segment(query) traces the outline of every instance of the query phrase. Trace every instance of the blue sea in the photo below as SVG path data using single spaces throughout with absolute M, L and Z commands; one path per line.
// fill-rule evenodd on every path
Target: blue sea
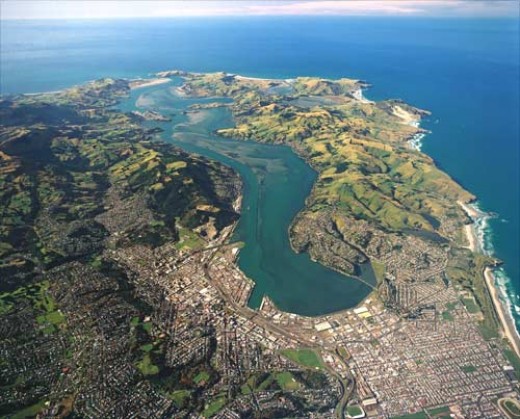
M 364 94 L 371 99 L 400 98 L 414 105 L 432 111 L 432 116 L 421 125 L 432 132 L 423 139 L 422 150 L 434 158 L 439 166 L 479 198 L 477 206 L 488 215 L 480 224 L 484 250 L 505 262 L 497 276 L 517 324 L 520 329 L 520 202 L 520 129 L 519 118 L 520 74 L 519 19 L 468 19 L 305 17 L 250 17 L 246 18 L 195 18 L 186 19 L 66 21 L 2 21 L 0 25 L 0 92 L 4 94 L 55 90 L 100 77 L 139 77 L 157 71 L 176 68 L 191 71 L 224 71 L 257 77 L 288 78 L 303 75 L 333 78 L 346 77 L 364 79 L 374 86 Z

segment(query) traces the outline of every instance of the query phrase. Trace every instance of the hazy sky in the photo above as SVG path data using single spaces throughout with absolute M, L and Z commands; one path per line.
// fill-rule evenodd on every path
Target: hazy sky
M 279 1 L 274 0 L 268 1 L 164 1 L 112 1 L 96 0 L 92 1 L 76 0 L 1 0 L 0 19 L 99 18 L 163 17 L 188 16 L 282 15 L 362 15 L 419 16 L 486 17 L 519 17 L 519 4 L 517 0 L 380 0 L 321 1 L 313 0 Z

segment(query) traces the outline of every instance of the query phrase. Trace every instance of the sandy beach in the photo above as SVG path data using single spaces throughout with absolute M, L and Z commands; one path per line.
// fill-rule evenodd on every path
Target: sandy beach
M 414 126 L 419 126 L 417 125 L 419 122 L 420 118 L 410 112 L 406 111 L 402 107 L 398 106 L 394 106 L 392 111 L 394 115 L 402 119 L 404 124 Z
M 265 81 L 273 81 L 277 79 L 258 78 L 256 77 L 250 77 L 238 75 L 234 75 L 234 76 L 236 79 L 247 80 Z
M 477 211 L 461 201 L 456 202 L 459 204 L 468 216 L 473 222 L 464 226 L 464 230 L 467 238 L 468 244 L 467 248 L 474 252 L 479 251 L 478 238 L 474 228 L 474 221 L 479 215 Z
M 466 236 L 469 244 L 468 244 L 467 248 L 471 250 L 472 252 L 476 252 L 477 250 L 477 241 L 475 233 L 474 233 L 472 224 L 466 224 L 464 227 Z
M 399 106 L 394 106 L 392 110 L 393 114 L 397 117 L 401 119 L 403 124 L 411 126 L 416 128 L 420 128 L 420 122 L 421 118 L 415 114 L 407 111 Z M 410 149 L 412 149 L 421 152 L 422 141 L 425 136 L 426 132 L 423 130 L 419 130 L 409 138 L 407 142 Z
M 507 338 L 516 354 L 520 357 L 520 338 L 518 334 L 513 320 L 507 308 L 500 298 L 500 291 L 496 285 L 496 280 L 491 267 L 486 267 L 484 273 L 486 285 L 492 299 L 495 310 L 498 315 L 501 325 L 503 335 Z M 482 215 L 475 209 L 460 201 L 457 202 L 471 219 L 472 223 L 464 225 L 464 230 L 469 244 L 468 244 L 467 248 L 474 252 L 479 251 L 480 247 L 478 243 L 478 238 L 474 226 L 475 219 Z
M 461 201 L 456 202 L 461 206 L 468 216 L 473 219 L 477 218 L 479 215 L 478 211 Z
M 495 283 L 496 280 L 491 267 L 487 267 L 484 272 L 486 283 L 494 304 L 495 309 L 499 317 L 502 327 L 504 335 L 509 341 L 516 354 L 520 357 L 520 339 L 513 321 L 509 313 L 500 299 L 500 292 Z
M 353 93 L 352 96 L 358 100 L 363 103 L 375 103 L 365 98 L 363 94 L 363 90 L 360 88 Z
M 168 82 L 171 80 L 168 78 L 156 78 L 152 79 L 142 79 L 132 80 L 130 83 L 130 88 L 133 89 L 142 88 L 157 85 L 163 84 Z

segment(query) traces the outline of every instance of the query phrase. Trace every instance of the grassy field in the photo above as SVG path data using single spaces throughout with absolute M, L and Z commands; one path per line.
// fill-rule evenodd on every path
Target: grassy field
M 204 411 L 202 412 L 202 416 L 207 418 L 211 417 L 217 413 L 226 405 L 227 401 L 226 397 L 224 396 L 220 396 L 216 398 L 211 400 L 206 406 Z
M 392 419 L 450 419 L 450 410 L 448 406 L 441 407 L 432 409 L 428 409 L 424 411 L 411 414 L 407 415 L 392 417 Z
M 390 419 L 429 419 L 428 415 L 426 413 L 422 412 L 416 412 L 418 413 L 407 414 L 409 415 L 395 416 Z
M 472 314 L 479 313 L 480 311 L 480 309 L 476 303 L 474 299 L 470 298 L 463 298 L 462 301 L 468 312 Z
M 505 399 L 501 404 L 511 417 L 512 418 L 520 418 L 520 408 L 517 403 L 511 400 L 510 400 Z
M 453 315 L 448 311 L 444 311 L 443 313 L 442 311 L 442 318 L 445 320 L 449 321 L 453 321 L 454 319 Z
M 290 391 L 299 389 L 300 385 L 295 379 L 291 372 L 285 371 L 283 372 L 277 373 L 275 376 L 277 382 L 282 389 Z
M 451 414 L 450 410 L 448 406 L 443 406 L 445 407 L 441 407 L 433 409 L 428 409 L 427 411 L 431 418 L 443 419 L 447 419 L 451 418 L 450 414 Z
M 282 351 L 282 355 L 294 362 L 300 365 L 310 368 L 319 369 L 324 368 L 323 362 L 321 358 L 314 350 L 308 349 L 289 349 Z
M 266 373 L 260 373 L 258 374 L 254 374 L 250 375 L 245 383 L 241 387 L 241 393 L 245 395 L 250 394 L 253 392 L 262 391 L 267 389 L 272 386 L 273 382 L 276 382 L 276 377 L 274 374 Z
M 516 400 L 510 399 L 502 399 L 498 401 L 498 405 L 504 410 L 511 419 L 516 419 L 520 418 L 520 406 Z
M 478 370 L 477 369 L 475 366 L 471 365 L 465 365 L 460 367 L 463 372 L 468 373 L 472 373 Z
M 363 411 L 360 406 L 347 406 L 346 410 L 349 417 L 354 417 L 362 414 L 363 412 Z
M 154 375 L 158 373 L 159 371 L 159 367 L 153 363 L 153 362 L 149 353 L 145 352 L 141 360 L 137 362 L 136 366 L 140 371 L 143 375 L 148 376 Z
M 386 268 L 384 264 L 380 262 L 373 260 L 371 260 L 371 262 L 372 268 L 378 284 L 381 283 L 384 279 Z
M 208 381 L 210 377 L 210 375 L 205 371 L 201 371 L 195 376 L 193 380 L 197 385 Z
M 168 394 L 169 398 L 173 400 L 175 404 L 179 407 L 183 406 L 187 399 L 189 399 L 191 395 L 191 391 L 189 390 L 178 390 Z

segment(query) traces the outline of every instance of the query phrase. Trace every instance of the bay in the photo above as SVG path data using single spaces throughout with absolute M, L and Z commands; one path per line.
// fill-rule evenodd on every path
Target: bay
M 238 263 L 242 271 L 256 283 L 248 305 L 258 309 L 265 294 L 281 309 L 296 314 L 315 316 L 353 307 L 369 294 L 371 288 L 357 279 L 348 277 L 312 261 L 307 254 L 295 254 L 290 245 L 288 231 L 292 220 L 303 207 L 317 176 L 311 168 L 288 147 L 225 139 L 213 134 L 214 130 L 234 126 L 229 108 L 223 107 L 194 112 L 189 110 L 189 106 L 198 103 L 222 101 L 221 99 L 187 99 L 175 95 L 169 84 L 134 90 L 118 107 L 124 111 L 154 109 L 165 115 L 174 115 L 171 122 L 146 122 L 151 127 L 158 126 L 163 129 L 162 139 L 183 149 L 221 162 L 235 169 L 241 176 L 243 183 L 243 197 L 241 215 L 232 241 L 242 241 L 245 245 L 240 251 Z M 363 277 L 369 284 L 375 285 L 375 278 L 369 264 L 362 267 Z M 182 81 L 177 78 L 171 83 L 178 86 Z

